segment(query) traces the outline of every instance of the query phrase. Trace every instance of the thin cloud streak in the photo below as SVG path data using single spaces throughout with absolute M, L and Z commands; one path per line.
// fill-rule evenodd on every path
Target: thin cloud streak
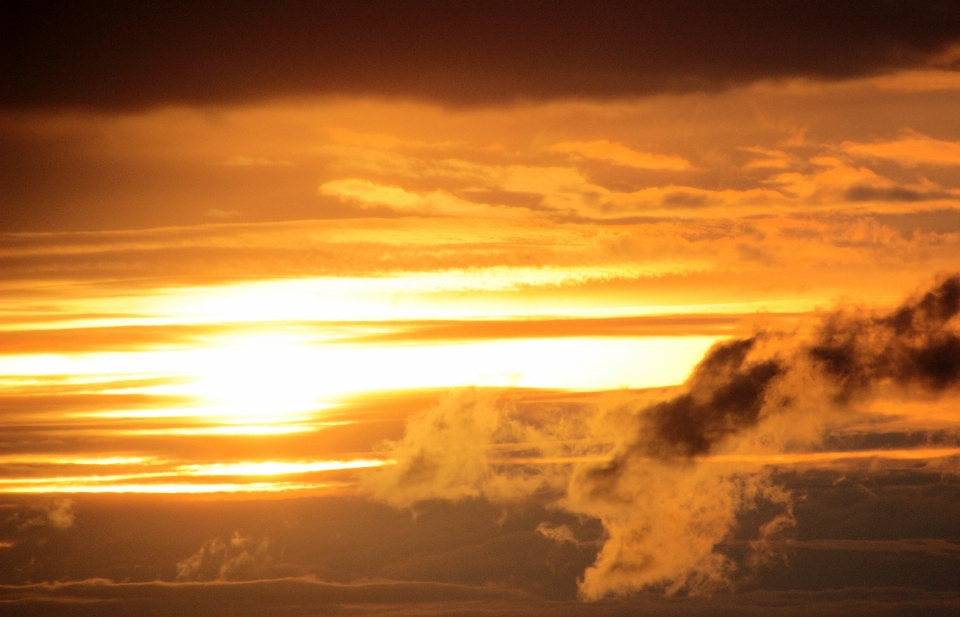
M 350 488 L 351 482 L 338 481 L 296 480 L 290 478 L 305 475 L 317 476 L 332 472 L 347 472 L 393 464 L 392 460 L 374 459 L 355 459 L 351 460 L 299 461 L 269 461 L 222 463 L 186 463 L 175 461 L 158 461 L 115 463 L 130 468 L 128 473 L 10 477 L 0 478 L 0 494 L 136 493 L 191 494 L 202 493 L 315 491 L 319 489 L 343 490 Z M 31 466 L 36 474 L 50 473 L 63 464 L 59 458 L 51 457 L 46 461 L 34 455 Z M 197 478 L 220 478 L 219 482 L 202 481 Z M 91 463 L 79 463 L 74 460 L 73 465 Z M 147 470 L 137 471 L 141 466 Z M 6 465 L 16 464 L 4 461 Z

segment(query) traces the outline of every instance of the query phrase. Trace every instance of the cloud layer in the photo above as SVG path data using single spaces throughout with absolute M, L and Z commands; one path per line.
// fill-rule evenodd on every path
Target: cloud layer
M 485 0 L 467 3 L 452 1 L 395 2 L 368 0 L 346 4 L 285 2 L 244 3 L 242 10 L 228 3 L 170 3 L 151 8 L 105 2 L 88 2 L 66 6 L 53 2 L 5 3 L 0 54 L 5 79 L 0 89 L 0 105 L 26 107 L 140 108 L 164 104 L 236 103 L 280 96 L 330 94 L 413 97 L 455 104 L 477 104 L 525 99 L 627 96 L 669 91 L 711 90 L 762 79 L 790 77 L 844 78 L 951 60 L 947 48 L 960 40 L 960 11 L 955 3 L 930 1 L 881 3 L 859 1 L 836 4 L 805 1 L 772 4 L 755 0 L 731 2 L 636 2 L 609 0 L 597 3 Z
M 774 542 L 793 527 L 792 499 L 764 462 L 818 449 L 826 431 L 862 421 L 870 400 L 880 397 L 923 398 L 954 390 L 960 382 L 960 338 L 955 317 L 960 311 L 960 278 L 953 275 L 887 313 L 849 306 L 822 315 L 818 323 L 792 332 L 760 331 L 753 336 L 717 344 L 703 359 L 676 395 L 651 401 L 625 396 L 613 404 L 566 409 L 560 421 L 463 392 L 409 421 L 404 438 L 387 446 L 399 465 L 371 476 L 369 484 L 379 498 L 403 507 L 435 497 L 456 500 L 480 497 L 508 503 L 538 495 L 573 513 L 599 518 L 606 532 L 601 552 L 580 581 L 580 595 L 590 600 L 647 589 L 691 593 L 707 592 L 744 578 L 775 555 Z M 718 548 L 733 535 L 740 535 L 745 551 L 737 561 Z M 577 542 L 575 537 L 549 526 L 543 535 L 558 542 Z

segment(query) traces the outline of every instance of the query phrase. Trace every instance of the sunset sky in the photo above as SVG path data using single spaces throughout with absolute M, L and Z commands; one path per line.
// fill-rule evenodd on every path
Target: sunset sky
M 0 11 L 0 611 L 5 615 L 585 615 L 957 615 L 960 602 L 960 1 L 429 1 L 284 2 L 8 3 Z

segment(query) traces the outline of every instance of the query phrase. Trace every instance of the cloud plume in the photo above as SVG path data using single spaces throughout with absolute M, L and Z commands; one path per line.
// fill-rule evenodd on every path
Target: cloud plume
M 262 573 L 263 567 L 269 560 L 269 539 L 264 537 L 255 543 L 251 538 L 242 536 L 239 532 L 235 532 L 229 541 L 225 542 L 218 538 L 211 539 L 204 543 L 196 553 L 177 563 L 177 580 L 196 581 L 225 580 L 238 580 L 254 578 Z
M 775 540 L 791 530 L 793 519 L 790 493 L 777 483 L 771 466 L 757 463 L 758 457 L 817 450 L 827 430 L 858 421 L 870 400 L 878 396 L 926 399 L 960 386 L 960 334 L 956 316 L 960 310 L 960 276 L 951 275 L 888 312 L 846 306 L 819 315 L 816 322 L 789 332 L 759 330 L 749 337 L 720 342 L 708 352 L 685 383 L 665 399 L 662 392 L 621 396 L 618 401 L 539 412 L 492 400 L 479 400 L 476 393 L 456 393 L 437 407 L 411 419 L 404 439 L 387 446 L 398 465 L 370 479 L 378 498 L 404 507 L 425 499 L 485 498 L 496 501 L 511 501 L 538 495 L 573 513 L 601 520 L 606 538 L 595 562 L 580 579 L 580 596 L 588 600 L 652 589 L 672 593 L 701 593 L 728 586 L 775 556 Z M 735 559 L 730 549 L 735 539 L 745 548 Z

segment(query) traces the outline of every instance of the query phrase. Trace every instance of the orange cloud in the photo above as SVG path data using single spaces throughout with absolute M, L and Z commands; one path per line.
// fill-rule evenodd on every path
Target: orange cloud
M 960 276 L 952 276 L 885 313 L 841 309 L 824 315 L 819 323 L 793 332 L 758 332 L 752 337 L 716 344 L 677 392 L 648 393 L 647 400 L 625 396 L 608 407 L 590 406 L 564 415 L 563 423 L 542 423 L 520 410 L 464 392 L 410 419 L 404 439 L 388 444 L 388 452 L 398 463 L 367 480 L 379 498 L 402 507 L 431 498 L 460 499 L 482 497 L 497 501 L 514 501 L 546 489 L 564 491 L 557 503 L 569 511 L 601 520 L 607 532 L 601 552 L 580 581 L 581 597 L 590 600 L 647 589 L 700 594 L 728 585 L 736 571 L 732 560 L 715 549 L 729 534 L 744 511 L 767 511 L 750 542 L 757 564 L 766 557 L 774 539 L 794 524 L 789 494 L 772 479 L 770 466 L 758 468 L 757 463 L 779 464 L 781 453 L 814 452 L 810 457 L 786 456 L 787 463 L 875 457 L 877 453 L 822 455 L 821 441 L 830 428 L 859 421 L 865 409 L 859 403 L 894 387 L 904 396 L 924 399 L 938 393 L 952 393 L 960 384 L 960 345 L 955 317 L 960 313 Z M 956 447 L 889 453 L 890 461 L 956 457 Z M 500 463 L 505 449 L 527 454 L 513 464 Z M 568 543 L 570 534 L 548 532 L 543 535 Z M 551 465 L 530 469 L 537 457 Z
M 569 141 L 557 143 L 544 150 L 568 154 L 575 158 L 583 158 L 603 161 L 622 166 L 643 169 L 686 171 L 692 167 L 689 161 L 681 157 L 633 150 L 619 143 L 603 139 L 591 141 Z
M 322 195 L 336 196 L 343 200 L 358 204 L 363 208 L 381 206 L 405 213 L 448 216 L 514 217 L 523 216 L 526 210 L 517 208 L 489 206 L 464 200 L 444 191 L 436 190 L 423 195 L 394 186 L 387 186 L 360 179 L 347 179 L 328 182 L 320 186 L 319 191 Z
M 960 142 L 940 140 L 908 130 L 900 139 L 892 141 L 868 143 L 862 143 L 846 141 L 841 144 L 841 149 L 845 152 L 856 156 L 892 160 L 906 166 L 926 165 L 945 166 L 955 166 L 960 165 Z

